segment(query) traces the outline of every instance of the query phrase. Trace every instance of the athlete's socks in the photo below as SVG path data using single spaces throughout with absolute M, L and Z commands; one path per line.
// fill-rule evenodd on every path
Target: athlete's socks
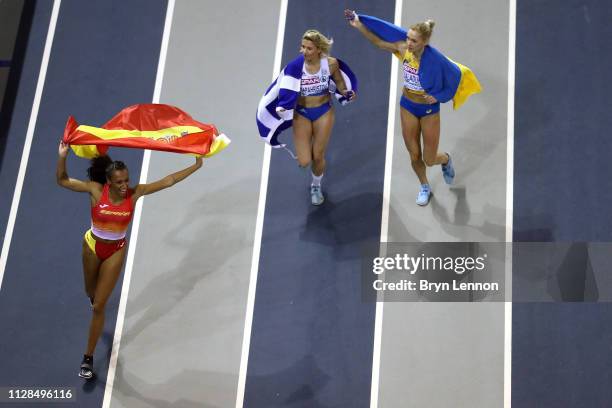
M 312 174 L 312 181 L 311 185 L 314 186 L 319 186 L 321 185 L 321 181 L 323 177 L 323 174 L 319 175 L 321 176 L 317 176 L 313 173 L 310 173 Z

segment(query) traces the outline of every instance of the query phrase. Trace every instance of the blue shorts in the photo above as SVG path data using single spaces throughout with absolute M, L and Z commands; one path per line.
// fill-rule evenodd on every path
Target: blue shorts
M 440 105 L 439 101 L 434 104 L 420 104 L 413 102 L 407 98 L 403 94 L 400 101 L 400 106 L 407 110 L 419 119 L 425 116 L 437 113 L 440 109 Z
M 318 119 L 330 110 L 332 106 L 331 102 L 327 102 L 317 107 L 310 107 L 296 106 L 296 112 L 313 122 Z

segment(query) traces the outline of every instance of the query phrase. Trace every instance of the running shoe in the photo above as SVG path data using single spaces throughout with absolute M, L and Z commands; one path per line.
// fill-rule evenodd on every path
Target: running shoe
M 94 373 L 93 372 L 93 356 L 88 356 L 84 355 L 82 362 L 80 366 L 79 377 L 86 379 L 90 379 L 93 378 Z
M 430 199 L 432 192 L 431 194 L 431 189 L 429 185 L 427 184 L 422 184 L 416 200 L 416 204 L 420 206 L 424 206 L 427 205 Z
M 321 186 L 319 185 L 320 186 L 311 185 L 310 191 L 311 199 L 311 203 L 316 206 L 321 205 L 324 201 L 324 196 L 322 192 L 321 191 Z
M 455 171 L 452 162 L 450 154 L 446 153 L 448 157 L 448 161 L 446 164 L 442 164 L 442 171 L 444 179 L 447 185 L 448 184 L 453 184 L 454 179 L 455 175 Z

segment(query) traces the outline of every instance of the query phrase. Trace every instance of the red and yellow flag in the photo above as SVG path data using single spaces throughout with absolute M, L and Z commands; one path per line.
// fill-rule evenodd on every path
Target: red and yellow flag
M 224 134 L 220 134 L 214 125 L 201 123 L 193 119 L 190 115 L 176 107 L 163 104 L 138 104 L 126 108 L 101 127 L 79 125 L 73 117 L 69 116 L 65 129 L 63 141 L 71 146 L 75 153 L 80 157 L 91 158 L 106 153 L 109 146 L 137 148 L 182 153 L 187 153 L 209 157 L 223 150 L 230 143 L 230 139 Z

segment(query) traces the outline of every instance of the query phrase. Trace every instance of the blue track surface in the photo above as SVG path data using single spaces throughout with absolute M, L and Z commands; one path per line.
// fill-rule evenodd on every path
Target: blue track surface
M 11 206 L 11 202 L 22 153 L 40 68 L 44 46 L 51 14 L 52 1 L 29 3 L 24 12 L 32 13 L 32 23 L 28 33 L 28 27 L 20 27 L 17 45 L 26 49 L 16 49 L 14 54 L 23 53 L 23 67 L 20 74 L 10 119 L 5 115 L 9 113 L 4 111 L 1 118 L 9 123 L 0 124 L 2 131 L 0 143 L 0 152 L 2 156 L 0 160 L 0 189 L 3 193 L 0 203 L 0 246 L 4 240 L 4 235 Z M 9 103 L 8 90 L 17 84 L 10 84 L 7 89 L 7 94 L 3 106 L 4 110 Z M 11 72 L 11 79 L 15 79 L 14 72 Z
M 517 13 L 514 220 L 514 239 L 518 241 L 610 241 L 612 237 L 612 218 L 609 213 L 612 196 L 612 163 L 610 159 L 612 118 L 609 107 L 609 96 L 612 90 L 609 74 L 612 70 L 612 55 L 609 49 L 609 40 L 612 36 L 612 10 L 605 0 L 577 0 L 560 2 L 548 0 L 539 2 L 518 1 Z M 512 384 L 512 407 L 608 407 L 611 401 L 612 331 L 608 323 L 612 318 L 612 306 L 608 303 L 578 304 L 574 303 L 528 304 L 515 303 L 513 307 Z
M 89 225 L 88 197 L 84 194 L 72 193 L 57 186 L 54 177 L 58 144 L 67 116 L 72 113 L 80 123 L 101 125 L 126 105 L 151 101 L 152 97 L 167 3 L 162 0 L 83 2 L 76 0 L 63 0 L 61 6 L 47 76 L 7 266 L 0 296 L 0 362 L 11 370 L 0 369 L 0 383 L 4 386 L 43 386 L 76 387 L 78 407 L 97 407 L 101 405 L 120 289 L 116 289 L 107 306 L 106 330 L 99 342 L 95 358 L 98 379 L 86 384 L 77 376 L 78 368 L 85 347 L 90 316 L 89 304 L 84 292 L 80 256 L 82 235 Z M 130 165 L 132 182 L 138 180 L 142 157 L 142 151 L 125 151 L 112 156 L 125 161 Z M 34 40 L 47 31 L 49 10 L 41 9 L 33 27 Z M 83 179 L 87 162 L 72 156 L 68 162 L 69 175 Z M 38 42 L 32 52 L 41 50 Z M 52 2 L 38 2 L 46 5 Z
M 293 407 L 369 407 L 375 304 L 361 301 L 361 251 L 364 244 L 379 241 L 387 123 L 390 55 L 373 47 L 343 20 L 342 9 L 348 7 L 392 21 L 395 4 L 392 0 L 339 2 L 317 1 L 289 1 L 282 64 L 297 56 L 302 32 L 314 27 L 335 39 L 332 55 L 345 59 L 360 79 L 360 96 L 354 104 L 336 108 L 336 122 L 327 154 L 328 168 L 323 183 L 327 201 L 320 209 L 310 206 L 308 192 L 310 173 L 302 170 L 283 152 L 272 153 L 244 406 L 251 408 Z M 101 406 L 121 282 L 108 303 L 106 328 L 96 353 L 97 380 L 86 384 L 76 376 L 86 341 L 90 310 L 83 288 L 80 253 L 82 235 L 89 223 L 88 198 L 57 187 L 54 178 L 58 142 L 68 115 L 74 115 L 80 123 L 100 125 L 126 105 L 152 101 L 167 0 L 94 1 L 63 0 L 7 265 L 0 293 L 0 386 L 75 387 L 78 407 Z M 612 182 L 610 93 L 612 10 L 606 0 L 517 0 L 514 196 L 514 241 L 612 241 Z M 517 303 L 513 304 L 512 407 L 604 407 L 612 401 L 611 305 L 607 303 Z M 0 162 L 0 231 L 5 231 L 40 68 L 53 1 L 32 1 L 33 16 L 9 128 L 2 143 L 5 152 Z M 123 151 L 110 154 L 130 165 L 132 182 L 139 178 L 141 151 Z M 84 178 L 87 162 L 71 156 L 68 166 L 70 176 Z M 581 287 L 574 274 L 570 288 Z M 290 130 L 281 139 L 291 141 Z
M 282 152 L 273 152 L 267 197 L 244 407 L 369 407 L 375 304 L 361 302 L 360 249 L 365 242 L 379 242 L 387 122 L 390 56 L 372 46 L 343 20 L 342 5 L 321 0 L 312 2 L 289 2 L 283 54 L 283 65 L 296 56 L 303 32 L 312 27 L 335 39 L 332 54 L 347 62 L 359 78 L 361 87 L 358 101 L 346 107 L 336 107 L 336 121 L 327 155 L 328 167 L 322 184 L 327 200 L 320 208 L 311 207 L 309 195 L 310 171 L 302 170 Z M 382 1 L 375 4 L 366 1 L 350 5 L 365 13 L 393 20 L 394 1 Z M 280 136 L 285 142 L 292 139 L 291 130 Z

